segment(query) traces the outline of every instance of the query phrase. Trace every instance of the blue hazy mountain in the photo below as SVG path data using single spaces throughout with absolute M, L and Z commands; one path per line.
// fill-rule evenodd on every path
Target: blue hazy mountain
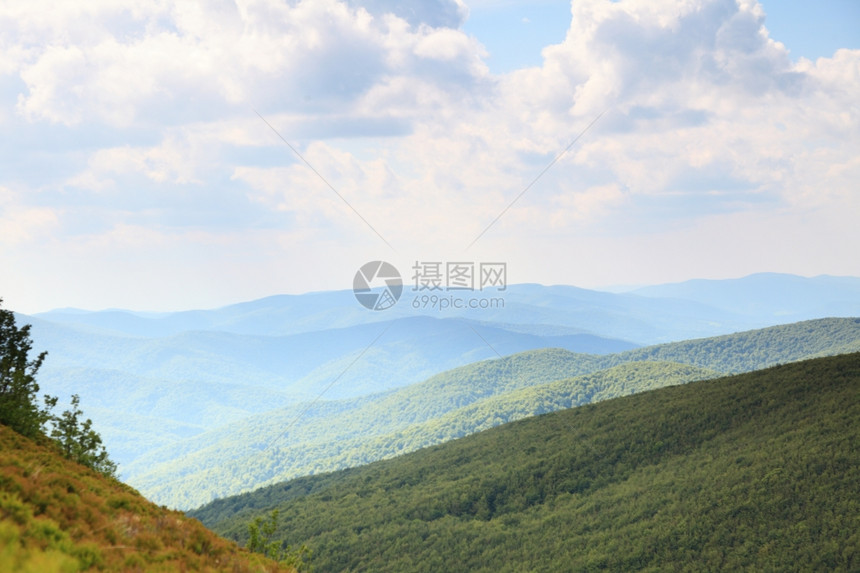
M 419 316 L 438 318 L 465 318 L 534 334 L 586 334 L 644 345 L 717 335 L 789 322 L 829 316 L 860 316 L 860 278 L 823 276 L 808 278 L 791 275 L 764 273 L 739 279 L 719 280 L 699 280 L 640 288 L 626 293 L 611 293 L 568 286 L 512 285 L 502 292 L 491 290 L 468 295 L 504 300 L 504 308 L 435 310 L 420 305 L 422 297 L 434 296 L 444 298 L 458 293 L 405 291 L 399 303 L 387 311 L 373 312 L 359 305 L 350 290 L 274 296 L 215 309 L 162 313 L 144 313 L 122 310 L 88 311 L 64 309 L 34 315 L 50 322 L 88 328 L 93 332 L 136 337 L 165 337 L 191 331 L 213 331 L 252 335 L 279 336 L 334 329 Z
M 217 331 L 189 331 L 166 336 L 150 337 L 123 335 L 104 329 L 50 322 L 42 318 L 20 317 L 20 321 L 32 323 L 35 346 L 49 349 L 51 355 L 44 372 L 62 368 L 83 368 L 121 372 L 148 379 L 211 384 L 235 384 L 271 388 L 297 396 L 316 396 L 331 379 L 343 372 L 338 384 L 328 391 L 331 397 L 353 396 L 386 390 L 424 379 L 436 372 L 475 361 L 535 348 L 558 347 L 573 351 L 600 354 L 623 351 L 638 346 L 629 342 L 582 333 L 563 333 L 565 329 L 554 329 L 551 334 L 537 334 L 521 329 L 458 318 L 438 319 L 422 315 L 385 321 L 278 336 L 241 334 Z M 353 363 L 361 355 L 362 361 Z
M 34 348 L 50 350 L 40 375 L 42 390 L 65 399 L 77 392 L 111 448 L 114 459 L 125 464 L 154 448 L 273 409 L 311 400 L 323 394 L 329 399 L 353 398 L 378 393 L 420 382 L 439 372 L 481 360 L 543 347 L 554 347 L 595 354 L 624 351 L 636 347 L 631 343 L 558 328 L 545 335 L 460 318 L 436 319 L 425 315 L 280 336 L 242 334 L 210 330 L 189 331 L 163 336 L 122 335 L 118 328 L 107 328 L 105 320 L 116 318 L 117 312 L 84 314 L 89 317 L 97 314 L 102 324 L 48 321 L 53 312 L 39 317 L 18 316 L 19 323 L 31 323 Z M 119 313 L 123 322 L 132 313 Z
M 860 316 L 860 278 L 850 277 L 821 276 L 806 278 L 793 275 L 773 273 L 760 273 L 733 280 L 707 280 L 699 279 L 676 283 L 644 287 L 631 291 L 632 294 L 658 299 L 684 300 L 703 304 L 728 312 L 737 313 L 759 320 L 775 320 L 781 322 L 791 322 L 827 316 L 839 317 Z

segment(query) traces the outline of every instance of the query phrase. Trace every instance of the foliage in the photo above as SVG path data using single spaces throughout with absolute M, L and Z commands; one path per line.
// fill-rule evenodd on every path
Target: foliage
M 92 420 L 88 419 L 81 423 L 79 419 L 82 414 L 79 405 L 79 395 L 72 395 L 72 409 L 64 411 L 62 415 L 53 418 L 53 427 L 50 434 L 59 444 L 64 455 L 68 458 L 97 471 L 108 477 L 116 477 L 117 466 L 109 459 L 108 454 L 103 446 L 100 435 L 92 429 Z
M 100 435 L 92 429 L 91 419 L 80 422 L 81 413 L 78 395 L 72 395 L 72 409 L 64 411 L 60 416 L 53 415 L 51 411 L 57 405 L 57 398 L 44 395 L 45 406 L 40 406 L 37 401 L 39 387 L 35 377 L 48 352 L 43 352 L 31 360 L 28 355 L 32 349 L 32 342 L 29 335 L 30 325 L 17 327 L 13 312 L 0 308 L 0 422 L 27 437 L 36 438 L 50 432 L 50 436 L 55 439 L 66 457 L 93 469 L 108 477 L 116 477 L 116 464 L 112 462 L 103 446 Z
M 433 571 L 677 570 L 808 570 L 853 571 L 860 567 L 860 507 L 856 487 L 860 480 L 860 353 L 802 362 L 736 376 L 660 389 L 522 420 L 386 461 L 329 474 L 307 477 L 216 502 L 191 513 L 227 536 L 247 540 L 246 522 L 277 509 L 283 523 L 271 537 L 284 543 L 302 540 L 314 549 L 316 570 Z
M 721 336 L 670 343 L 637 349 L 601 358 L 602 367 L 633 361 L 652 360 L 675 361 L 715 370 L 726 374 L 747 372 L 779 364 L 815 357 L 860 351 L 860 318 L 827 318 L 800 322 Z
M 14 314 L 10 311 L 0 308 L 0 422 L 29 437 L 36 437 L 43 429 L 45 424 L 50 418 L 50 410 L 56 403 L 56 399 L 45 395 L 45 407 L 38 404 L 38 393 L 40 389 L 35 377 L 46 357 L 47 352 L 42 352 L 32 359 L 28 356 L 32 348 L 32 342 L 30 338 L 30 326 L 16 327 Z
M 267 557 L 284 565 L 295 567 L 297 571 L 311 571 L 308 561 L 311 553 L 308 547 L 304 544 L 294 551 L 288 544 L 285 548 L 283 542 L 273 541 L 272 537 L 278 528 L 278 510 L 273 510 L 265 520 L 262 516 L 258 516 L 247 525 L 249 538 L 246 546 L 248 550 L 265 555 Z
M 254 572 L 295 570 L 247 551 L 207 530 L 202 524 L 179 513 L 152 504 L 131 488 L 65 459 L 53 445 L 35 442 L 0 424 L 0 571 L 36 571 L 46 573 L 91 570 L 118 571 L 219 571 Z
M 688 366 L 668 363 L 644 363 L 624 365 L 604 371 L 558 381 L 565 374 L 566 352 L 554 349 L 477 364 L 459 379 L 456 375 L 434 377 L 420 388 L 412 387 L 337 415 L 334 409 L 322 416 L 312 410 L 303 417 L 300 425 L 278 439 L 291 419 L 287 416 L 266 416 L 267 425 L 239 426 L 224 434 L 217 447 L 206 447 L 185 457 L 180 464 L 163 466 L 146 477 L 160 483 L 159 491 L 165 491 L 179 481 L 182 485 L 168 501 L 182 500 L 179 507 L 198 505 L 224 495 L 237 485 L 251 488 L 302 475 L 364 464 L 457 438 L 513 420 L 663 385 L 676 384 L 712 377 L 714 372 Z M 151 492 L 148 481 L 133 480 L 135 486 Z M 261 444 L 272 444 L 261 454 Z M 188 466 L 197 468 L 193 473 L 187 471 Z

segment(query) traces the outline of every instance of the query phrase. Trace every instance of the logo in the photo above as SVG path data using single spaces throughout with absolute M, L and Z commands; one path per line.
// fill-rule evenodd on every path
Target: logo
M 358 302 L 370 310 L 385 310 L 395 305 L 398 301 L 402 293 L 403 287 L 401 276 L 395 267 L 388 262 L 380 261 L 373 261 L 365 264 L 356 272 L 353 284 L 353 291 Z

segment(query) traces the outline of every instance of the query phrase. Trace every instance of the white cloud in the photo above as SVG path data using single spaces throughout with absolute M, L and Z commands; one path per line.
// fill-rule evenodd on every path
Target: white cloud
M 174 183 L 179 184 L 202 183 L 200 171 L 203 167 L 199 147 L 201 142 L 185 134 L 181 137 L 176 134 L 168 134 L 160 145 L 151 147 L 137 147 L 127 146 L 98 149 L 89 158 L 86 170 L 70 178 L 66 183 L 70 186 L 99 191 L 115 187 L 116 181 L 112 178 L 118 175 L 142 175 L 156 183 Z
M 0 186 L 0 247 L 7 247 L 25 243 L 31 243 L 46 236 L 58 225 L 58 213 L 50 207 L 41 207 L 29 206 L 22 204 L 19 194 L 8 188 Z
M 39 230 L 108 258 L 112 247 L 155 266 L 159 251 L 185 255 L 184 267 L 214 268 L 225 247 L 259 261 L 288 252 L 294 263 L 348 265 L 386 248 L 354 213 L 253 113 L 257 109 L 404 257 L 448 253 L 457 256 L 593 118 L 605 110 L 603 118 L 494 224 L 469 255 L 509 260 L 523 269 L 522 280 L 589 283 L 640 282 L 658 276 L 624 253 L 648 247 L 674 253 L 652 263 L 670 279 L 672 261 L 704 252 L 725 257 L 724 273 L 742 274 L 768 253 L 788 269 L 792 254 L 776 240 L 762 240 L 745 261 L 741 243 L 713 247 L 724 225 L 744 240 L 758 240 L 757 220 L 768 233 L 795 233 L 794 251 L 803 239 L 822 247 L 822 240 L 860 241 L 845 214 L 857 208 L 860 144 L 860 51 L 840 50 L 831 58 L 791 62 L 786 47 L 768 37 L 762 8 L 753 0 L 574 0 L 566 40 L 543 49 L 543 65 L 493 77 L 481 44 L 458 29 L 468 11 L 461 2 L 310 1 L 164 2 L 103 2 L 44 7 L 35 2 L 0 6 L 0 82 L 20 91 L 0 118 L 20 124 L 26 145 L 8 148 L 24 165 L 46 164 L 67 175 L 59 185 L 35 171 L 14 187 L 52 191 L 63 205 L 62 217 L 44 203 L 46 194 L 16 192 L 13 209 L 4 207 L 4 240 L 23 244 Z M 575 267 L 556 264 L 573 245 L 590 250 Z M 833 260 L 833 273 L 860 274 L 859 262 Z M 286 285 L 271 284 L 271 290 L 303 290 L 304 280 Z M 804 255 L 808 268 L 823 272 L 818 259 Z M 61 137 L 35 141 L 46 130 Z M 609 259 L 629 261 L 631 266 L 607 265 Z M 814 225 L 799 224 L 810 211 Z
M 247 111 L 252 106 L 310 111 L 322 109 L 341 112 L 369 90 L 399 75 L 413 76 L 422 61 L 446 60 L 447 68 L 426 67 L 422 73 L 441 80 L 454 69 L 461 75 L 486 72 L 473 52 L 479 47 L 458 30 L 411 24 L 387 12 L 384 3 L 378 3 L 372 14 L 361 6 L 350 6 L 334 0 L 320 0 L 285 3 L 269 0 L 238 3 L 163 2 L 149 5 L 93 4 L 79 10 L 63 10 L 44 19 L 42 11 L 7 8 L 0 21 L 19 57 L 17 62 L 4 58 L 4 69 L 18 69 L 28 91 L 19 96 L 18 111 L 30 120 L 77 125 L 84 121 L 98 121 L 121 127 L 157 119 L 175 124 L 201 120 L 212 121 Z M 462 8 L 452 2 L 454 15 Z

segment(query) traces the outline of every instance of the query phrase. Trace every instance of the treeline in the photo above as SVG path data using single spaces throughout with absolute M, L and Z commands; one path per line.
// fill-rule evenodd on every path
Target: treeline
M 278 509 L 281 525 L 273 537 L 286 544 L 306 543 L 314 553 L 315 570 L 433 571 L 598 570 L 808 570 L 853 571 L 860 567 L 860 505 L 855 484 L 860 483 L 860 353 L 785 365 L 747 374 L 656 390 L 519 421 L 400 457 L 341 472 L 296 480 L 212 503 L 190 514 L 231 538 L 247 539 L 246 521 Z
M 72 395 L 71 408 L 60 414 L 53 413 L 59 399 L 49 395 L 39 396 L 40 389 L 36 376 L 47 355 L 44 351 L 31 357 L 32 343 L 30 336 L 30 325 L 17 326 L 13 312 L 0 307 L 0 423 L 29 438 L 36 440 L 50 438 L 66 457 L 93 469 L 109 477 L 116 477 L 117 466 L 109 457 L 99 434 L 94 430 L 90 419 L 82 420 L 82 412 L 79 407 L 79 395 Z

